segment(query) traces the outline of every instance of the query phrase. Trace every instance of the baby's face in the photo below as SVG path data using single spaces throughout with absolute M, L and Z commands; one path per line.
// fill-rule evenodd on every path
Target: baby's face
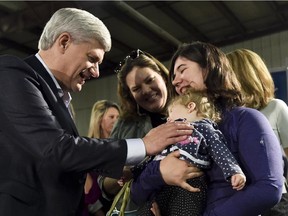
M 189 119 L 191 118 L 186 118 L 189 116 L 189 112 L 188 108 L 183 105 L 179 104 L 173 104 L 169 106 L 168 110 L 169 118 L 168 116 L 167 121 L 172 122 L 180 118 L 184 118 Z

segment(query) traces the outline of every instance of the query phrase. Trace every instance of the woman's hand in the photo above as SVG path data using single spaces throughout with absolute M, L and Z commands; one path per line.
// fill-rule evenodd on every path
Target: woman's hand
M 123 174 L 122 176 L 117 182 L 121 187 L 127 182 L 131 180 L 133 178 L 133 174 L 132 174 L 130 166 L 125 166 L 123 170 Z
M 125 166 L 123 170 L 123 174 L 121 178 L 120 179 L 116 179 L 107 177 L 103 177 L 103 189 L 107 195 L 114 197 L 121 189 L 122 187 L 125 183 L 126 182 L 132 179 L 133 177 L 132 173 L 129 166 Z
M 198 192 L 201 190 L 199 189 L 191 186 L 185 181 L 188 179 L 198 177 L 203 175 L 203 172 L 198 168 L 189 164 L 189 163 L 183 160 L 179 159 L 180 155 L 180 151 L 176 151 L 171 153 L 160 162 L 160 170 L 162 177 L 164 180 L 166 184 L 171 185 L 178 186 L 191 192 Z

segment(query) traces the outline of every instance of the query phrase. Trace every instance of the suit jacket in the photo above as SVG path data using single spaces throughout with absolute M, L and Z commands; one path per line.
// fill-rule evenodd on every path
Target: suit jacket
M 80 137 L 69 113 L 58 93 L 56 86 L 47 71 L 34 55 L 24 60 L 11 56 L 1 56 L 0 61 L 0 178 L 0 215 L 11 216 L 62 216 L 75 215 L 82 195 L 86 172 L 93 170 L 107 176 L 117 178 L 121 176 L 127 153 L 127 145 L 125 140 L 103 140 Z

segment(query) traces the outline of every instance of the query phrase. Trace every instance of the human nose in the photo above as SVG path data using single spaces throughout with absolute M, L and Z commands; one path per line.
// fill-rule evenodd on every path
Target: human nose
M 93 78 L 98 78 L 100 74 L 99 67 L 98 63 L 94 63 L 91 67 L 88 68 L 90 73 Z
M 87 68 L 81 71 L 81 73 L 79 75 L 84 79 L 88 80 L 92 77 L 96 78 L 99 77 L 99 70 L 98 70 L 93 67 L 88 67 L 90 68 Z
M 143 85 L 141 89 L 141 91 L 143 95 L 148 94 L 150 93 L 151 89 L 148 85 Z
M 176 74 L 174 74 L 173 77 L 172 84 L 173 86 L 177 86 L 180 82 L 180 79 L 178 75 Z

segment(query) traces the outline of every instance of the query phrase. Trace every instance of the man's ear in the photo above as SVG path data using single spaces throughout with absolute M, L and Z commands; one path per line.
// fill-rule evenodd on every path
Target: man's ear
M 189 102 L 187 106 L 189 113 L 193 112 L 196 108 L 196 104 L 193 102 Z
M 58 38 L 58 45 L 60 48 L 62 52 L 66 52 L 65 51 L 68 47 L 71 41 L 71 37 L 70 34 L 65 32 L 66 33 L 62 33 Z

